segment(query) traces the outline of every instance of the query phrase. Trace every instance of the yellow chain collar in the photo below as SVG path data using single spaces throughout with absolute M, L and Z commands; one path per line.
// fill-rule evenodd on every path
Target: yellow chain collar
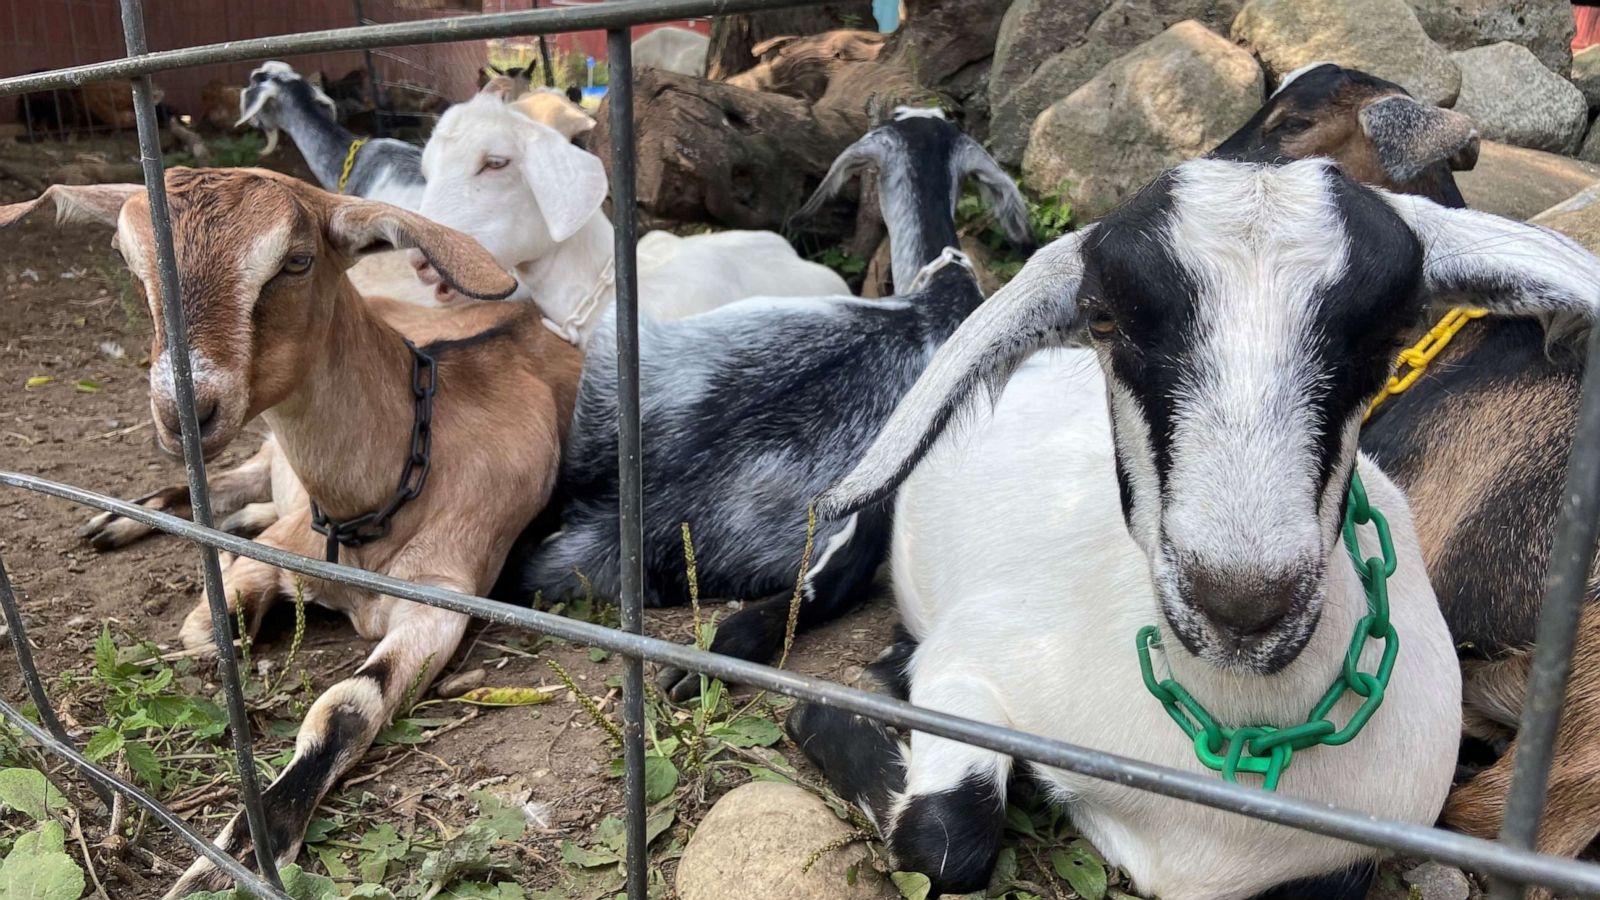
M 338 194 L 344 194 L 348 180 L 358 153 L 362 146 L 369 141 L 365 137 L 352 140 L 337 185 Z
M 1369 420 L 1375 411 L 1387 398 L 1400 395 L 1412 386 L 1422 375 L 1431 361 L 1447 346 L 1455 335 L 1471 321 L 1485 316 L 1487 311 L 1457 307 L 1451 310 L 1413 346 L 1401 352 L 1397 360 L 1397 371 L 1388 381 L 1385 387 L 1373 400 L 1363 421 Z

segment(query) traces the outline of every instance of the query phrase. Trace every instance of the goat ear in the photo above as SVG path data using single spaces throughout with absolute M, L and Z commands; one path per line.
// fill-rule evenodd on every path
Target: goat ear
M 568 239 L 587 223 L 600 208 L 608 192 L 608 180 L 604 166 L 597 156 L 577 147 L 555 130 L 535 124 L 535 133 L 526 140 L 521 165 L 552 240 L 558 242 Z M 617 210 L 616 215 L 632 215 L 632 210 Z
M 814 217 L 824 204 L 833 199 L 851 179 L 863 172 L 869 165 L 880 161 L 883 149 L 881 137 L 875 132 L 869 132 L 842 152 L 834 161 L 817 188 L 792 218 L 802 220 Z
M 1084 267 L 1081 248 L 1091 229 L 1084 229 L 1055 241 L 1035 254 L 1012 281 L 979 306 L 942 346 L 854 469 L 817 498 L 818 514 L 832 519 L 884 500 L 904 480 L 954 416 L 981 386 L 998 391 L 1026 358 L 1038 349 L 1064 345 L 1074 330 L 1077 318 L 1077 295 Z
M 241 114 L 234 127 L 239 128 L 251 123 L 260 113 L 268 101 L 276 97 L 278 89 L 276 84 L 270 80 L 251 85 L 241 92 Z
M 327 225 L 327 234 L 334 246 L 352 257 L 390 249 L 418 249 L 444 282 L 459 293 L 476 299 L 495 300 L 509 297 L 517 288 L 517 281 L 474 239 L 416 214 L 380 202 L 354 199 L 339 199 L 336 203 Z
M 975 179 L 985 202 L 993 209 L 999 223 L 1014 247 L 1025 255 L 1035 251 L 1037 244 L 1029 218 L 1026 202 L 1014 181 L 978 142 L 969 136 L 963 134 L 956 150 L 956 163 L 960 172 Z
M 1470 169 L 1476 164 L 1479 134 L 1471 119 L 1460 113 L 1423 104 L 1407 96 L 1393 95 L 1368 103 L 1358 115 L 1364 133 L 1373 143 L 1386 174 L 1397 183 L 1410 181 L 1438 162 L 1448 161 L 1454 171 Z
M 21 221 L 36 210 L 53 205 L 56 211 L 58 223 L 99 223 L 115 227 L 123 204 L 133 196 L 144 192 L 144 186 L 139 184 L 104 184 L 79 186 L 51 185 L 36 199 L 12 204 L 0 205 L 0 227 L 6 227 Z
M 1566 235 L 1547 228 L 1514 221 L 1479 211 L 1446 208 L 1418 196 L 1386 194 L 1386 198 L 1401 215 L 1423 246 L 1425 287 L 1442 303 L 1457 299 L 1464 305 L 1517 315 L 1573 315 L 1592 322 L 1600 311 L 1600 260 Z

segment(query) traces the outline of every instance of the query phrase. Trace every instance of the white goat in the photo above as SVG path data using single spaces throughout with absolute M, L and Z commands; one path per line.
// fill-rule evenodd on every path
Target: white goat
M 443 114 L 424 151 L 422 165 L 427 181 L 420 210 L 425 216 L 475 237 L 528 288 L 553 330 L 582 347 L 614 303 L 613 226 L 601 209 L 609 184 L 599 158 L 575 146 L 555 130 L 535 122 L 490 95 L 481 94 Z M 768 231 L 729 231 L 682 238 L 658 231 L 639 240 L 639 293 L 643 312 L 656 319 L 672 319 L 710 310 L 745 297 L 848 295 L 848 287 L 838 275 L 823 266 L 802 260 L 783 237 Z
M 1401 647 L 1382 705 L 1352 743 L 1296 751 L 1280 785 L 1284 792 L 1404 821 L 1432 824 L 1451 784 L 1460 724 L 1459 665 L 1424 569 L 1404 496 L 1356 447 L 1362 415 L 1392 369 L 1393 348 L 1432 296 L 1467 294 L 1498 312 L 1595 314 L 1600 261 L 1553 232 L 1361 187 L 1322 159 L 1271 166 L 1205 159 L 1180 165 L 1097 225 L 1046 248 L 955 332 L 859 466 L 818 504 L 824 516 L 867 506 L 886 498 L 955 413 L 985 384 L 1007 386 L 978 432 L 936 445 L 898 496 L 892 554 L 899 604 L 912 638 L 896 649 L 893 677 L 917 704 L 1202 774 L 1190 740 L 1142 685 L 1134 634 L 1155 624 L 1171 674 L 1226 727 L 1298 725 L 1335 680 L 1369 600 L 1340 536 L 1349 485 L 1358 468 L 1373 505 L 1388 516 L 1398 567 L 1388 582 L 1390 615 Z M 1031 768 L 1086 836 L 1142 890 L 1172 900 L 1252 897 L 1363 897 L 1377 851 L 1058 770 Z M 983 888 L 998 851 L 1010 758 L 915 732 L 905 749 L 883 727 L 817 706 L 792 715 L 789 730 L 841 791 L 871 809 L 901 867 L 928 873 L 938 893 Z M 1032 351 L 1087 337 L 1093 349 L 1055 353 L 1012 371 Z M 1361 701 L 1347 692 L 1327 717 L 1342 727 Z M 1374 672 L 1384 642 L 1367 640 L 1358 669 Z M 1373 527 L 1360 526 L 1360 557 L 1379 555 Z

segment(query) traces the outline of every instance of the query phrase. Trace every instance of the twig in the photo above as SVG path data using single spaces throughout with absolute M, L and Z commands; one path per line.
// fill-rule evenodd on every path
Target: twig
M 87 440 L 101 440 L 126 435 L 151 426 L 153 421 L 148 419 L 134 425 L 105 432 L 97 435 L 92 436 Z
M 76 811 L 72 811 L 70 818 L 73 836 L 81 848 L 84 858 L 85 867 L 95 887 L 95 893 L 102 900 L 110 900 L 100 881 L 92 855 L 82 831 L 80 819 Z
M 152 869 L 158 873 L 164 870 L 173 874 L 181 874 L 184 870 L 150 850 L 141 846 L 133 845 L 130 850 L 152 867 Z

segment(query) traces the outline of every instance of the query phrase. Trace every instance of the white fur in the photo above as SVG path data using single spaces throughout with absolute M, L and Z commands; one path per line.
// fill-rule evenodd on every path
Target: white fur
M 612 278 L 613 228 L 600 208 L 606 192 L 605 171 L 595 156 L 575 147 L 556 131 L 532 121 L 491 96 L 480 95 L 445 112 L 424 152 L 422 167 L 428 183 L 421 206 L 422 214 L 474 237 L 522 282 L 557 331 L 583 347 L 600 323 L 602 311 L 614 307 Z M 802 260 L 784 238 L 771 232 L 732 231 L 688 237 L 652 232 L 638 242 L 641 311 L 654 318 L 674 319 L 706 311 L 746 297 L 848 295 L 848 285 L 828 268 Z M 484 168 L 490 158 L 510 161 L 501 169 Z
M 1040 353 L 1013 377 L 990 416 L 980 412 L 973 429 L 952 433 L 929 453 L 899 493 L 892 552 L 894 581 L 904 623 L 922 643 L 911 665 L 912 702 L 1214 778 L 1141 681 L 1133 637 L 1143 625 L 1161 624 L 1170 666 L 1181 682 L 1225 724 L 1302 722 L 1335 675 L 1366 600 L 1342 544 L 1328 559 L 1328 594 L 1316 633 L 1298 659 L 1271 677 L 1229 674 L 1189 656 L 1162 621 L 1151 582 L 1150 562 L 1130 537 L 1120 512 L 1103 378 L 1091 350 L 1063 350 Z M 1352 744 L 1297 753 L 1280 784 L 1280 792 L 1404 821 L 1432 824 L 1450 783 L 1459 728 L 1459 677 L 1454 649 L 1425 575 L 1404 499 L 1381 472 L 1363 460 L 1360 467 L 1369 495 L 1391 522 L 1400 566 L 1390 582 L 1392 616 L 1403 647 L 1383 706 Z M 1046 770 L 1041 777 L 1106 859 L 1129 870 L 1139 890 L 1171 900 L 1242 898 L 1287 880 L 1336 869 L 1374 855 L 1369 849 L 1061 771 Z M 917 794 L 952 787 L 974 770 L 1003 780 L 1008 762 L 996 754 L 919 734 L 913 734 L 907 788 Z M 1332 718 L 1342 725 L 1356 704 L 1348 697 L 1336 706 Z M 1376 541 L 1370 527 L 1360 529 L 1363 553 L 1376 554 Z M 1377 654 L 1369 646 L 1362 668 L 1371 672 Z
M 634 68 L 651 67 L 686 75 L 699 77 L 705 75 L 709 42 L 709 37 L 688 29 L 667 26 L 654 29 L 632 42 L 631 55 Z

